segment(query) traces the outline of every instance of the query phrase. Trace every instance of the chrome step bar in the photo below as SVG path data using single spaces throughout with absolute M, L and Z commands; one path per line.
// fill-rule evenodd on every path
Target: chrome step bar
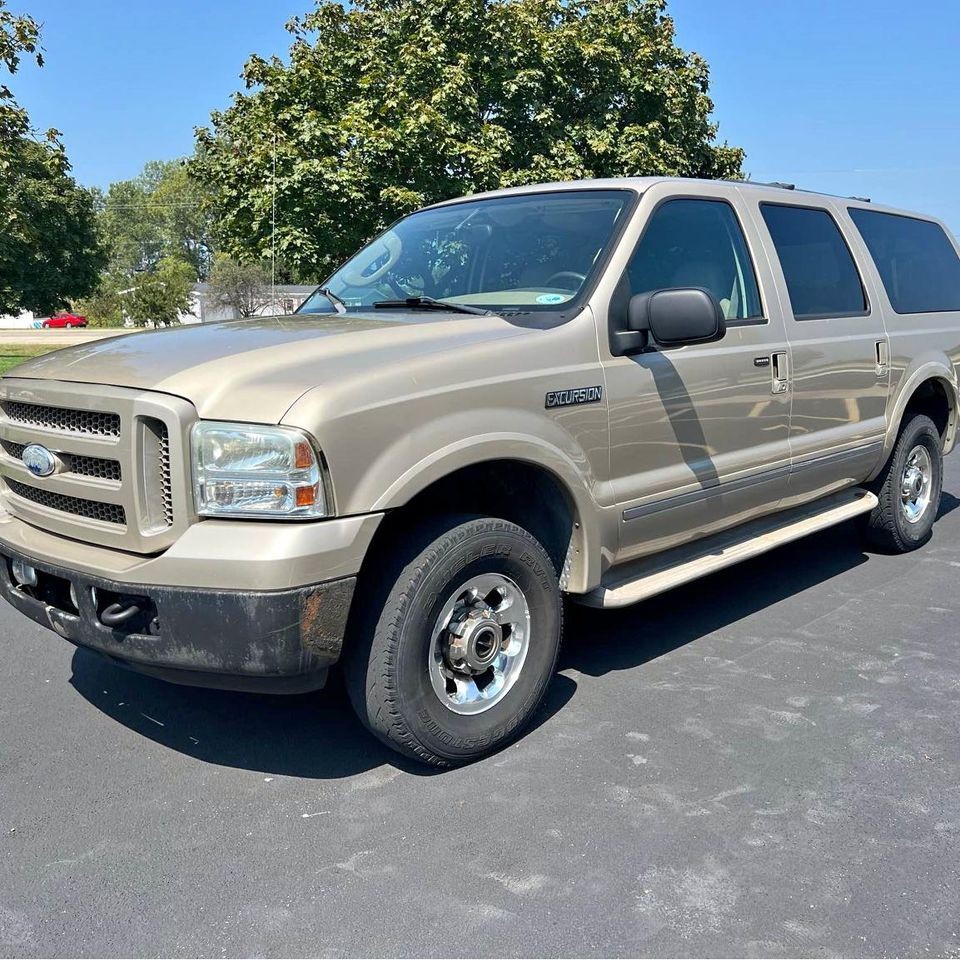
M 571 598 L 591 607 L 614 608 L 630 605 L 808 535 L 872 510 L 879 503 L 875 494 L 861 488 L 854 488 L 785 512 L 765 517 L 663 554 L 614 568 L 600 587 L 583 596 Z

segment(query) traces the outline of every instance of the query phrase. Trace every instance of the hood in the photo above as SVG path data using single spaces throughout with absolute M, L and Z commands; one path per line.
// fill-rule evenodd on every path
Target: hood
M 499 339 L 526 335 L 529 331 L 498 317 L 420 311 L 306 315 L 251 319 L 173 328 L 119 336 L 63 349 L 31 360 L 17 367 L 13 376 L 146 389 L 172 394 L 192 401 L 202 418 L 278 423 L 289 408 L 307 391 L 341 377 L 375 373 L 386 365 Z

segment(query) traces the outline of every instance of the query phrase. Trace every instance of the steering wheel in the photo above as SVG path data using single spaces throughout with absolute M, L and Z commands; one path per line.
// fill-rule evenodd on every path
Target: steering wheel
M 348 286 L 357 287 L 369 286 L 381 278 L 399 259 L 403 243 L 395 233 L 389 232 L 360 252 L 342 268 L 342 278 Z M 370 271 L 371 266 L 386 255 L 384 262 Z
M 572 271 L 559 271 L 546 280 L 545 286 L 558 286 L 564 289 L 570 289 L 575 290 L 586 280 L 586 276 L 582 274 Z M 561 283 L 556 284 L 553 282 L 562 278 L 571 278 L 576 281 L 575 287 L 570 288 L 566 287 Z

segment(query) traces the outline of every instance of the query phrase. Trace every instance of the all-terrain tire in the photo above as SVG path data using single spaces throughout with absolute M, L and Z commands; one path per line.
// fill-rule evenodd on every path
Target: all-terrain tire
M 528 532 L 514 523 L 490 517 L 444 517 L 420 527 L 414 537 L 398 540 L 380 559 L 379 567 L 361 579 L 348 635 L 344 674 L 350 699 L 362 722 L 384 743 L 404 754 L 434 766 L 457 766 L 494 752 L 517 737 L 532 718 L 555 670 L 562 632 L 562 601 L 555 566 L 541 544 Z M 436 623 L 460 586 L 491 575 L 506 578 L 521 591 L 530 616 L 526 653 L 507 691 L 491 705 L 470 716 L 455 712 L 434 688 L 429 663 L 437 658 Z
M 939 509 L 943 476 L 942 440 L 933 421 L 923 414 L 914 414 L 904 421 L 893 450 L 882 472 L 871 484 L 871 488 L 878 498 L 878 505 L 864 519 L 860 527 L 867 543 L 871 546 L 889 552 L 906 552 L 919 548 L 931 538 L 933 525 Z M 923 511 L 914 519 L 910 520 L 903 489 L 911 458 L 929 462 L 929 491 Z M 926 452 L 926 459 L 918 452 L 918 448 Z

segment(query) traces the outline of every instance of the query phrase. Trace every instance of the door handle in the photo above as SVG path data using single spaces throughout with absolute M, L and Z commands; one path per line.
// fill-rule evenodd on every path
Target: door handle
M 787 392 L 789 380 L 789 371 L 788 354 L 785 352 L 774 352 L 771 358 L 771 392 L 774 394 L 781 394 Z
M 886 375 L 889 363 L 888 342 L 884 339 L 875 342 L 875 350 L 876 372 L 878 377 Z

